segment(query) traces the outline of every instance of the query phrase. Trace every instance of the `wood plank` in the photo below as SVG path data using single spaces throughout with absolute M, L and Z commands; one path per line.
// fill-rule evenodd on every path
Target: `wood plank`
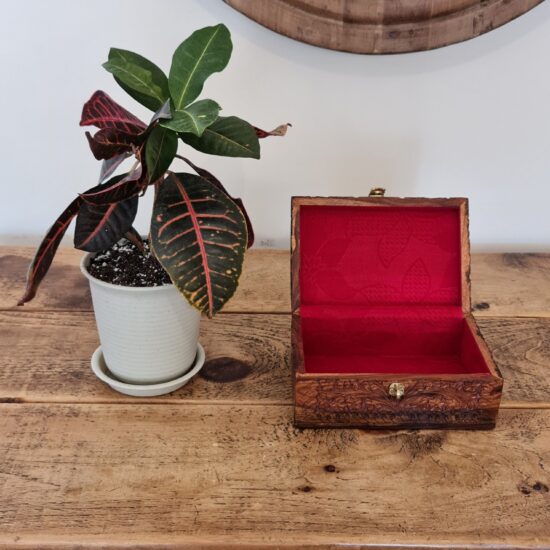
M 90 356 L 99 344 L 93 314 L 86 312 L 64 312 L 0 311 L 0 401 L 45 402 L 73 403 L 78 402 L 104 403 L 131 402 L 142 403 L 147 400 L 157 403 L 219 400 L 220 402 L 291 403 L 291 392 L 289 346 L 290 316 L 241 314 L 219 316 L 212 320 L 202 319 L 200 340 L 206 351 L 207 361 L 199 375 L 184 387 L 170 395 L 153 398 L 135 398 L 115 392 L 96 378 L 90 367 Z
M 477 321 L 495 362 L 504 379 L 503 400 L 503 405 L 518 407 L 534 405 L 550 407 L 550 318 L 484 318 Z
M 472 310 L 477 317 L 502 316 L 550 317 L 550 254 L 531 254 L 527 253 L 517 254 L 506 253 L 502 254 L 482 254 L 472 255 Z
M 472 307 L 476 317 L 504 316 L 550 317 L 550 254 L 472 254 Z M 288 251 L 257 249 L 248 252 L 241 282 L 235 297 L 228 303 L 225 312 L 290 313 L 290 257 Z M 91 303 L 87 283 L 79 272 L 78 265 L 81 255 L 79 251 L 65 247 L 60 249 L 49 274 L 44 281 L 35 300 L 24 306 L 26 310 L 91 310 Z M 0 309 L 13 308 L 24 287 L 25 274 L 34 249 L 27 247 L 0 247 Z
M 189 405 L 185 406 L 65 405 L 34 405 L 0 404 L 0 542 L 9 547 L 37 542 L 54 546 L 66 543 L 134 548 L 152 543 L 173 548 L 183 545 L 262 546 L 353 544 L 374 547 L 381 545 L 489 545 L 493 548 L 544 547 L 550 545 L 550 410 L 502 411 L 497 430 L 486 432 L 449 431 L 373 432 L 358 430 L 295 430 L 291 424 L 291 407 Z
M 242 276 L 236 293 L 223 312 L 276 312 L 289 311 L 290 278 L 289 273 L 289 256 L 286 251 L 260 249 L 247 251 Z M 24 306 L 25 310 L 79 310 L 90 311 L 92 307 L 88 283 L 80 272 L 79 263 L 83 252 L 67 247 L 60 247 L 50 271 L 41 285 L 35 299 Z M 28 265 L 34 253 L 34 249 L 29 247 L 0 247 L 0 309 L 17 308 L 17 300 L 23 293 Z
M 88 361 L 98 343 L 93 314 L 78 312 L 36 312 L 0 311 L 0 401 L 87 403 L 145 403 L 144 398 L 134 398 L 114 392 L 93 376 Z M 206 349 L 207 363 L 200 376 L 173 394 L 148 400 L 155 403 L 180 403 L 199 402 L 292 404 L 290 365 L 290 315 L 235 314 L 219 316 L 213 320 L 203 319 L 201 327 L 201 341 Z M 505 380 L 502 407 L 550 407 L 550 319 L 483 319 L 477 321 Z

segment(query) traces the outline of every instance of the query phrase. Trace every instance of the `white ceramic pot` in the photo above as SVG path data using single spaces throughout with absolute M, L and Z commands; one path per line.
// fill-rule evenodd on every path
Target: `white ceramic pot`
M 197 355 L 200 319 L 200 313 L 187 302 L 172 284 L 154 287 L 126 287 L 105 282 L 91 276 L 87 269 L 91 255 L 86 253 L 81 262 L 81 271 L 89 280 L 96 321 L 104 360 L 110 372 L 123 382 L 134 384 L 153 384 L 165 382 L 179 377 L 191 367 Z

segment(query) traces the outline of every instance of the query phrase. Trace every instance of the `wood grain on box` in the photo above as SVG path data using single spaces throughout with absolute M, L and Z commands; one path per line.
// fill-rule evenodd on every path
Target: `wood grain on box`
M 372 196 L 360 198 L 322 197 L 293 197 L 291 208 L 291 260 L 292 352 L 295 419 L 296 426 L 311 427 L 422 428 L 468 428 L 485 429 L 494 428 L 502 393 L 503 381 L 471 313 L 470 282 L 470 246 L 468 226 L 468 200 L 461 198 L 430 199 Z M 462 374 L 404 375 L 399 373 L 383 375 L 374 372 L 353 374 L 306 372 L 304 356 L 301 285 L 302 248 L 301 243 L 301 210 L 308 207 L 325 208 L 358 208 L 370 209 L 401 208 L 405 214 L 408 208 L 457 209 L 459 222 L 460 258 L 460 301 L 463 315 L 489 372 L 485 376 Z M 391 384 L 399 384 L 404 398 L 395 398 L 390 391 Z M 344 353 L 339 362 L 346 362 Z

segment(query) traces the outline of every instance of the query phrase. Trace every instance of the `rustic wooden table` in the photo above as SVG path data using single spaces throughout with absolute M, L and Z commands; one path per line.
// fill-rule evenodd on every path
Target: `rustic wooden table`
M 87 286 L 77 267 L 79 252 L 62 249 L 36 300 L 22 308 L 15 307 L 32 249 L 0 247 L 0 547 L 202 548 L 299 548 L 305 544 L 325 548 L 347 545 L 401 548 L 451 547 L 550 548 L 550 255 L 510 254 L 472 256 L 473 309 L 506 382 L 497 428 L 490 432 L 430 431 L 296 430 L 292 425 L 289 349 L 289 256 L 285 251 L 251 251 L 240 288 L 224 314 L 202 324 L 201 340 L 209 357 L 201 376 L 174 394 L 158 398 L 138 399 L 116 394 L 92 376 L 88 361 L 98 342 Z

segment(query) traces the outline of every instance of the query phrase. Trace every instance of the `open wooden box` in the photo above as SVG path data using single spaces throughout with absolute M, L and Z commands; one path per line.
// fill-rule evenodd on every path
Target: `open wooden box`
M 467 198 L 434 199 L 374 197 L 362 198 L 323 198 L 293 197 L 292 202 L 292 353 L 296 425 L 301 427 L 436 428 L 494 428 L 501 397 L 503 381 L 472 315 L 470 307 L 470 264 Z

